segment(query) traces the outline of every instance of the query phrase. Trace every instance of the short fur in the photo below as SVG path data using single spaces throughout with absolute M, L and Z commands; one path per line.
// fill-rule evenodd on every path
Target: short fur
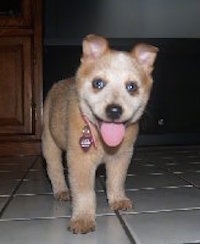
M 69 190 L 66 184 L 62 164 L 62 152 L 66 151 L 72 200 L 73 211 L 70 223 L 69 228 L 73 233 L 86 233 L 95 230 L 95 217 L 96 205 L 94 187 L 96 169 L 100 163 L 105 163 L 107 175 L 107 196 L 111 209 L 116 210 L 125 210 L 132 207 L 132 201 L 125 195 L 124 185 L 128 167 L 131 161 L 134 147 L 138 132 L 138 121 L 144 110 L 149 97 L 152 85 L 152 79 L 151 74 L 158 49 L 154 46 L 143 44 L 139 44 L 130 52 L 117 51 L 110 48 L 106 39 L 102 37 L 94 35 L 88 35 L 83 41 L 83 54 L 81 60 L 81 64 L 74 78 L 63 80 L 55 84 L 49 92 L 44 105 L 44 125 L 42 139 L 42 144 L 43 154 L 46 160 L 48 174 L 51 181 L 55 198 L 59 200 L 68 200 L 70 197 Z M 111 147 L 106 144 L 102 138 L 100 131 L 100 124 L 102 121 L 120 123 L 124 123 L 126 129 L 123 141 L 117 147 Z M 83 151 L 79 143 L 83 128 L 87 124 L 83 116 L 89 121 L 95 142 L 87 152 Z M 122 109 L 122 113 L 117 119 L 111 119 L 106 112 L 106 107 L 113 104 L 118 104 Z M 105 81 L 106 85 L 101 89 L 93 88 L 92 81 L 97 78 Z M 126 84 L 132 80 L 136 86 L 136 91 L 131 92 L 127 90 Z

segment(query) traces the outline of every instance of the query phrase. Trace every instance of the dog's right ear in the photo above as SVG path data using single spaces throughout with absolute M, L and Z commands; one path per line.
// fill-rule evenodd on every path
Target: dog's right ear
M 105 53 L 109 48 L 108 41 L 104 38 L 103 37 L 92 34 L 90 34 L 85 37 L 83 41 L 83 52 L 81 60 L 82 63 L 86 61 L 90 61 L 88 62 L 94 61 Z
M 131 52 L 132 56 L 138 61 L 145 71 L 150 75 L 153 70 L 153 65 L 156 58 L 157 54 L 159 50 L 157 47 L 150 45 L 142 43 L 134 47 Z

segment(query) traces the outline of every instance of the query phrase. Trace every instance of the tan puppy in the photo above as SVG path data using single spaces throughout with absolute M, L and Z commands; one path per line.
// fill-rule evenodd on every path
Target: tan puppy
M 70 183 L 73 205 L 73 211 L 69 229 L 75 233 L 86 233 L 95 230 L 95 215 L 96 205 L 94 188 L 95 174 L 98 165 L 102 162 L 106 164 L 107 176 L 107 196 L 111 209 L 116 210 L 125 210 L 132 207 L 132 201 L 126 197 L 124 186 L 127 170 L 132 157 L 134 145 L 138 132 L 138 121 L 142 114 L 147 103 L 152 85 L 152 79 L 151 74 L 158 49 L 153 46 L 142 44 L 137 45 L 131 52 L 123 52 L 110 49 L 107 40 L 102 37 L 94 35 L 88 35 L 83 41 L 83 54 L 81 60 L 81 64 L 74 79 L 63 80 L 54 85 L 50 91 L 46 99 L 44 109 L 44 126 L 42 138 L 43 153 L 47 163 L 47 171 L 52 184 L 54 194 L 56 199 L 61 200 L 69 200 L 69 191 L 65 181 L 62 163 L 62 151 L 66 151 Z

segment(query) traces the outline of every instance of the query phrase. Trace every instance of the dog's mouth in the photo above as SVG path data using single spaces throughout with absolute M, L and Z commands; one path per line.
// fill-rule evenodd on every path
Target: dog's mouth
M 99 131 L 103 140 L 105 144 L 111 147 L 115 147 L 121 144 L 123 140 L 125 135 L 125 131 L 127 122 L 120 122 L 108 121 L 104 121 L 98 118 L 96 118 L 98 122 Z

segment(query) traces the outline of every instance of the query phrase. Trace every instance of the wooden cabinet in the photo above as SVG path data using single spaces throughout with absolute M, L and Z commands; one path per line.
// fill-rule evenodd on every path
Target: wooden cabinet
M 3 0 L 0 4 L 0 155 L 21 154 L 36 154 L 40 153 L 41 120 L 42 111 L 42 25 L 41 16 L 42 12 L 41 7 L 41 0 L 19 0 L 11 1 Z

